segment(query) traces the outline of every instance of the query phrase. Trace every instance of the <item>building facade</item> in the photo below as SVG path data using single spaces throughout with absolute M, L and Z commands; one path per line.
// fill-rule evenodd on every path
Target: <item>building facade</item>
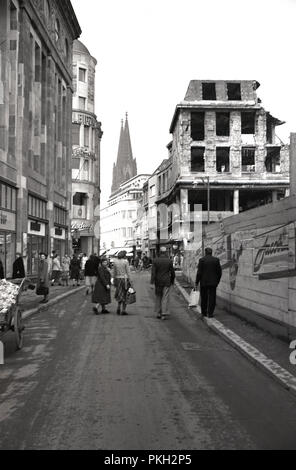
M 276 126 L 284 124 L 264 109 L 256 93 L 259 83 L 255 81 L 212 81 L 192 80 L 189 85 L 184 101 L 177 105 L 170 128 L 173 139 L 170 145 L 171 167 L 165 168 L 163 176 L 159 175 L 157 187 L 157 204 L 179 207 L 180 236 L 172 235 L 172 220 L 168 220 L 169 232 L 167 240 L 176 245 L 190 239 L 192 230 L 182 231 L 182 221 L 189 220 L 193 224 L 194 205 L 199 204 L 202 209 L 202 223 L 216 222 L 226 217 L 266 203 L 279 200 L 288 194 L 289 182 L 289 147 L 278 140 L 275 133 Z
M 44 0 L 0 0 L 0 187 L 0 256 L 4 266 L 5 276 L 9 278 L 12 273 L 12 266 L 16 251 L 23 253 L 27 275 L 36 275 L 38 255 L 41 250 L 48 253 L 55 248 L 62 254 L 69 250 L 70 238 L 71 173 L 72 50 L 73 41 L 82 33 L 70 1 Z
M 101 210 L 101 252 L 107 252 L 113 255 L 121 249 L 128 249 L 131 253 L 136 243 L 134 232 L 134 224 L 137 217 L 138 202 L 141 198 L 143 193 L 143 186 L 150 175 L 145 174 L 138 175 L 121 185 L 119 189 L 109 198 L 107 206 Z
M 94 252 L 98 253 L 100 248 L 99 229 L 100 205 L 100 144 L 102 136 L 101 123 L 97 121 L 95 113 L 95 70 L 97 63 L 96 59 L 92 57 L 88 50 L 79 40 L 75 40 L 73 46 L 73 88 L 74 86 L 72 121 L 72 144 L 73 148 L 72 157 L 72 220 L 71 227 L 73 251 L 89 254 Z

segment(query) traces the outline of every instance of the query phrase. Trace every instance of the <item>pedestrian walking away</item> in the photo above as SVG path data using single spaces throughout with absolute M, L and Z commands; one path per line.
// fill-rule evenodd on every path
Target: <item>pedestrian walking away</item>
M 87 261 L 86 261 L 84 270 L 85 274 L 86 295 L 88 295 L 90 290 L 92 294 L 96 283 L 97 279 L 98 269 L 98 264 L 96 259 L 94 255 L 91 255 Z
M 79 279 L 80 281 L 80 274 L 81 264 L 76 254 L 74 254 L 71 260 L 70 265 L 70 277 L 73 282 L 73 286 L 75 286 L 75 282 L 76 282 L 76 286 L 79 286 L 80 284 Z
M 160 247 L 160 256 L 153 260 L 151 275 L 151 285 L 155 287 L 155 293 L 156 297 L 155 304 L 155 309 L 157 318 L 162 319 L 166 319 L 169 313 L 168 308 L 170 291 L 171 287 L 174 283 L 175 279 L 175 271 L 173 266 L 173 262 L 168 258 L 167 253 L 166 247 Z
M 213 317 L 216 304 L 216 290 L 221 278 L 222 274 L 222 270 L 220 260 L 212 255 L 212 248 L 205 248 L 205 256 L 199 260 L 196 278 L 196 288 L 200 282 L 201 310 L 201 314 L 204 316 Z
M 36 294 L 39 295 L 43 295 L 44 297 L 42 301 L 39 303 L 47 303 L 48 301 L 49 287 L 49 281 L 48 264 L 47 259 L 46 261 L 47 256 L 46 254 L 41 252 L 39 256 L 40 256 L 40 259 L 38 265 L 37 283 L 36 288 Z
M 128 262 L 126 258 L 126 251 L 125 250 L 118 252 L 118 259 L 114 260 L 113 271 L 114 284 L 116 288 L 115 297 L 118 303 L 117 312 L 118 315 L 127 315 L 126 307 L 127 303 L 127 293 L 129 288 L 132 287 L 130 267 Z
M 101 264 L 98 268 L 97 273 L 96 284 L 95 282 L 94 290 L 92 296 L 92 302 L 96 304 L 93 308 L 95 314 L 99 314 L 99 306 L 101 305 L 102 310 L 101 311 L 102 314 L 111 313 L 106 309 L 106 305 L 111 304 L 111 274 L 107 266 L 108 262 L 107 258 L 101 258 Z
M 52 262 L 52 267 L 51 284 L 53 287 L 56 282 L 59 284 L 57 285 L 61 285 L 60 281 L 61 273 L 62 270 L 59 257 L 57 253 L 53 255 Z
M 67 286 L 69 285 L 69 281 L 70 265 L 71 260 L 69 256 L 70 255 L 65 254 L 62 259 L 61 267 L 62 269 L 61 278 L 61 282 L 63 286 Z
M 21 253 L 16 253 L 17 258 L 16 259 L 13 264 L 13 272 L 12 279 L 17 279 L 26 277 L 25 276 L 25 271 L 23 259 Z

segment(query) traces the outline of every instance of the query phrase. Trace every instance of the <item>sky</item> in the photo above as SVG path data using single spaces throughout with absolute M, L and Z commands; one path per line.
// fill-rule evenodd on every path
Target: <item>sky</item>
M 296 132 L 295 113 L 296 92 L 295 37 L 296 0 L 88 0 L 71 0 L 82 31 L 80 39 L 97 60 L 96 75 L 96 113 L 104 132 L 101 144 L 101 170 L 102 208 L 111 194 L 112 168 L 117 156 L 121 122 L 127 111 L 130 130 L 133 155 L 137 161 L 138 173 L 152 173 L 168 154 L 166 146 L 171 140 L 169 130 L 176 105 L 184 99 L 190 80 L 197 79 L 257 80 L 261 85 L 257 92 L 266 110 L 287 124 L 277 128 L 276 134 L 287 144 L 291 132 Z

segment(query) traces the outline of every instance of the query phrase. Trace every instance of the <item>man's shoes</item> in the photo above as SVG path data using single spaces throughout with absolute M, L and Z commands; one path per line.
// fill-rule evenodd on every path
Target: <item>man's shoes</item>
M 117 313 L 116 311 L 117 315 L 121 315 L 121 313 L 120 309 L 117 309 Z
M 162 314 L 161 316 L 161 320 L 166 320 L 167 319 L 167 315 L 166 314 Z
M 214 318 L 214 315 L 209 315 L 206 317 L 210 318 Z
M 41 303 L 47 303 L 48 301 L 48 299 L 44 299 L 39 302 Z
M 123 312 L 120 314 L 124 315 L 128 315 L 129 314 L 125 311 L 121 311 Z
M 97 316 L 99 313 L 99 312 L 97 308 L 95 307 L 93 307 L 93 311 Z
M 103 314 L 107 314 L 110 313 L 107 309 L 103 309 L 101 313 Z
M 157 314 L 157 319 L 161 319 L 162 318 L 161 314 Z

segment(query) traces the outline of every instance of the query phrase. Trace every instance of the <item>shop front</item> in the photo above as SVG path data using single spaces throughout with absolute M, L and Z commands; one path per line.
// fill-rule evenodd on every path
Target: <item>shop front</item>
M 46 223 L 34 220 L 28 220 L 27 243 L 27 275 L 36 275 L 38 270 L 38 264 L 39 256 L 40 252 L 45 252 L 43 253 L 48 254 L 48 226 Z
M 16 258 L 16 215 L 17 214 L 0 209 L 0 259 L 2 263 L 4 272 L 4 277 L 8 279 L 12 277 L 12 267 L 14 262 Z
M 94 227 L 92 223 L 87 221 L 86 222 L 76 221 L 72 221 L 71 227 L 72 241 L 72 246 L 73 252 L 77 254 L 84 253 L 88 256 L 93 253 L 98 253 L 98 248 L 95 237 L 94 232 Z

